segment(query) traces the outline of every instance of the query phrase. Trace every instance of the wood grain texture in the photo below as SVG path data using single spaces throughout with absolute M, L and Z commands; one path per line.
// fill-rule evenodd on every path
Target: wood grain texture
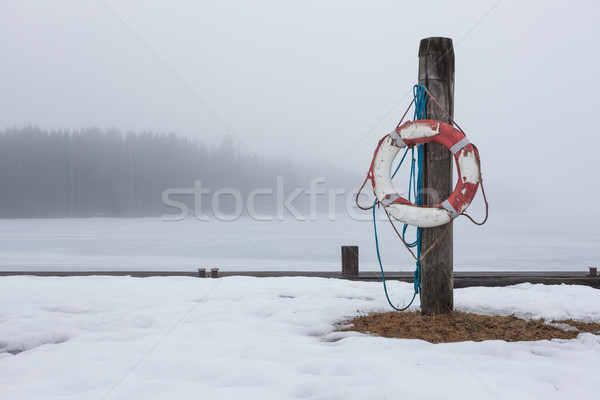
M 359 276 L 359 251 L 358 246 L 341 246 L 342 271 L 342 275 L 349 277 L 354 276 Z
M 448 231 L 436 246 L 423 259 L 421 269 L 421 308 L 424 315 L 447 313 L 453 310 L 453 230 L 451 226 Z M 454 55 L 452 39 L 435 37 L 421 40 L 419 51 L 419 84 L 425 86 L 453 118 L 454 111 Z M 451 152 L 439 143 L 424 144 L 423 193 L 424 204 L 431 205 L 440 203 L 452 193 L 452 178 L 453 158 Z M 422 229 L 421 253 L 423 253 L 444 233 L 446 225 L 438 227 Z M 427 118 L 449 123 L 451 119 L 430 99 L 427 103 Z

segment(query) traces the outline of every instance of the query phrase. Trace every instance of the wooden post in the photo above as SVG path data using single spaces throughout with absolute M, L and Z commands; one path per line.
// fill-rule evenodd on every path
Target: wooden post
M 453 311 L 453 232 L 451 226 L 448 231 L 436 246 L 427 255 L 422 261 L 421 272 L 421 307 L 423 315 L 427 315 L 447 313 Z M 454 113 L 454 55 L 452 38 L 433 37 L 421 40 L 419 50 L 419 84 L 427 87 L 430 92 L 452 117 Z M 424 144 L 424 156 L 422 182 L 423 202 L 427 205 L 438 204 L 447 198 L 452 192 L 452 168 L 453 158 L 451 152 L 442 145 L 437 143 Z M 425 252 L 444 232 L 446 225 L 438 227 L 422 229 L 421 253 Z M 449 117 L 432 101 L 428 100 L 426 109 L 427 113 L 427 118 L 450 123 Z
M 211 268 L 211 278 L 219 278 L 219 268 Z
M 346 277 L 357 277 L 359 273 L 359 267 L 358 246 L 341 246 L 342 268 L 342 275 Z

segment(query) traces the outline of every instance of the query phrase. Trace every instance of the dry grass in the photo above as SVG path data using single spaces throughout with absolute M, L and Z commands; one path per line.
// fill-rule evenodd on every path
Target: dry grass
M 500 340 L 509 341 L 531 341 L 557 338 L 562 339 L 573 339 L 581 332 L 600 333 L 600 324 L 570 320 L 560 321 L 552 321 L 551 325 L 542 320 L 526 320 L 511 316 L 498 316 L 482 315 L 463 312 L 454 312 L 447 314 L 432 316 L 423 316 L 418 312 L 386 312 L 359 316 L 348 322 L 351 326 L 343 329 L 343 331 L 354 331 L 386 337 L 417 339 L 425 340 L 434 343 L 468 341 Z
M 586 322 L 569 319 L 570 320 L 564 320 L 560 321 L 556 320 L 550 322 L 555 323 L 565 324 L 570 326 L 576 329 L 580 332 L 586 332 L 594 334 L 600 335 L 600 323 L 592 322 Z

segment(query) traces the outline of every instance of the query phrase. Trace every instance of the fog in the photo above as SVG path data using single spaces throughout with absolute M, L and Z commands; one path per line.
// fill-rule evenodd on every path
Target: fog
M 121 131 L 173 133 L 216 146 L 228 135 L 234 139 L 237 150 L 258 158 L 288 157 L 300 167 L 315 159 L 348 169 L 359 186 L 369 165 L 377 141 L 396 125 L 410 101 L 417 74 L 417 52 L 420 39 L 440 35 L 454 39 L 456 64 L 455 118 L 480 151 L 486 188 L 494 211 L 556 212 L 565 193 L 579 211 L 594 210 L 600 191 L 596 172 L 600 167 L 596 153 L 600 141 L 595 119 L 600 103 L 597 95 L 600 85 L 595 76 L 600 60 L 600 4 L 592 1 L 556 2 L 505 1 L 411 2 L 289 2 L 285 1 L 172 2 L 107 0 L 103 1 L 3 1 L 0 6 L 0 44 L 3 62 L 0 71 L 0 129 L 36 125 L 44 129 L 116 128 Z

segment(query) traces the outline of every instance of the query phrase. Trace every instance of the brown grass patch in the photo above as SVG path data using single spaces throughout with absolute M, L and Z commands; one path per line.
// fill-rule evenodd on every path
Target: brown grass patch
M 580 332 L 586 332 L 594 334 L 600 335 L 600 323 L 592 322 L 586 322 L 569 319 L 570 320 L 556 320 L 550 321 L 553 323 L 566 324 L 576 329 Z
M 348 322 L 351 326 L 341 330 L 346 331 L 354 331 L 386 337 L 419 339 L 434 343 L 468 341 L 501 340 L 510 342 L 517 341 L 531 341 L 557 338 L 562 339 L 573 339 L 581 332 L 600 333 L 600 324 L 570 320 L 560 321 L 551 321 L 551 325 L 542 320 L 526 320 L 512 316 L 500 316 L 482 315 L 457 311 L 446 314 L 425 317 L 419 312 L 389 312 L 364 315 L 355 318 Z M 566 324 L 564 330 L 561 324 Z

